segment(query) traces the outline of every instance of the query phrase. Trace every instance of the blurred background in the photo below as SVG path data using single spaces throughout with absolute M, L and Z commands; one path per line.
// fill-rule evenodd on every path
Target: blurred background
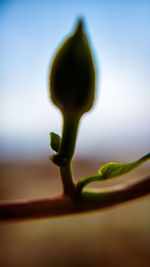
M 75 27 L 79 17 L 84 17 L 86 29 L 93 50 L 97 71 L 97 95 L 94 109 L 83 117 L 77 144 L 76 155 L 86 157 L 109 156 L 118 154 L 133 157 L 137 157 L 149 152 L 150 142 L 150 110 L 149 106 L 150 92 L 149 88 L 150 80 L 149 70 L 150 66 L 150 5 L 149 1 L 107 1 L 69 1 L 65 0 L 59 1 L 15 1 L 1 1 L 0 22 L 1 31 L 0 50 L 1 63 L 0 70 L 0 103 L 1 109 L 0 128 L 0 142 L 1 150 L 0 155 L 2 159 L 20 159 L 45 156 L 49 153 L 49 131 L 55 131 L 61 134 L 61 117 L 59 111 L 50 103 L 48 89 L 48 78 L 51 61 L 57 49 L 67 35 L 71 33 Z
M 49 98 L 48 81 L 51 61 L 57 49 L 67 35 L 71 33 L 75 27 L 79 17 L 84 17 L 85 27 L 93 53 L 97 74 L 97 92 L 94 108 L 82 118 L 77 143 L 73 165 L 75 179 L 79 179 L 91 173 L 96 173 L 102 163 L 109 161 L 127 162 L 135 160 L 150 151 L 150 109 L 149 105 L 150 95 L 150 15 L 150 0 L 113 1 L 105 0 L 81 1 L 57 0 L 30 1 L 0 0 L 0 147 L 0 201 L 54 196 L 61 192 L 61 185 L 56 167 L 49 162 L 48 157 L 52 152 L 49 147 L 49 132 L 53 131 L 61 135 L 62 122 L 60 112 L 54 107 Z M 114 209 L 92 214 L 49 220 L 0 225 L 0 266 L 16 267 L 29 266 L 129 266 L 146 267 L 150 265 L 150 197 L 145 197 Z M 140 179 L 149 173 L 149 162 L 129 175 L 118 180 L 92 185 L 96 187 L 119 184 L 135 178 Z

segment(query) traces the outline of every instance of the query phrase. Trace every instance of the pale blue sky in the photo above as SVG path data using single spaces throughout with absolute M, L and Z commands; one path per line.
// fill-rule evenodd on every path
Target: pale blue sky
M 134 158 L 149 152 L 150 148 L 150 51 L 150 1 L 121 1 L 117 0 L 111 1 L 88 1 L 82 0 L 70 1 L 66 0 L 40 1 L 15 1 L 1 1 L 0 8 L 0 102 L 1 109 L 0 126 L 0 133 L 1 159 L 12 159 L 18 157 L 46 157 L 50 154 L 49 147 L 49 132 L 54 131 L 60 134 L 62 125 L 60 113 L 50 102 L 48 94 L 48 76 L 50 63 L 56 50 L 64 39 L 75 27 L 78 17 L 82 16 L 85 20 L 86 28 L 94 54 L 97 68 L 97 95 L 94 109 L 83 117 L 80 128 L 76 151 L 76 155 L 84 156 L 88 155 L 102 157 L 117 157 L 120 153 Z

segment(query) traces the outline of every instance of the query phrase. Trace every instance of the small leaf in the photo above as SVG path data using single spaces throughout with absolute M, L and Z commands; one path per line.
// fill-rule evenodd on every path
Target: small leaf
M 56 152 L 58 152 L 60 147 L 61 141 L 61 137 L 57 134 L 53 132 L 51 132 L 50 135 L 50 145 L 52 149 Z
M 150 153 L 149 153 L 138 160 L 134 162 L 125 164 L 112 162 L 106 164 L 101 167 L 98 172 L 99 174 L 92 175 L 84 178 L 78 181 L 77 185 L 77 189 L 79 193 L 80 193 L 83 188 L 84 187 L 88 184 L 92 182 L 100 181 L 117 177 L 127 173 L 137 167 L 144 163 L 146 161 L 150 159 Z
M 103 178 L 104 179 L 109 179 L 114 178 L 118 176 L 120 176 L 130 171 L 144 163 L 146 160 L 150 159 L 150 154 L 148 154 L 138 160 L 134 162 L 125 164 L 112 162 L 106 164 L 101 167 L 98 172 Z
M 66 158 L 64 158 L 60 155 L 58 154 L 56 154 L 49 157 L 49 159 L 55 164 L 60 167 L 61 166 L 67 166 L 68 162 Z

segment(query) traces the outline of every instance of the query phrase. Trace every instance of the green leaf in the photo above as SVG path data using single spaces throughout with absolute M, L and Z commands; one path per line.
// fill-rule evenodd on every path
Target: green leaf
M 100 168 L 98 172 L 99 174 L 89 176 L 82 179 L 78 181 L 77 186 L 77 188 L 78 192 L 82 192 L 80 191 L 84 188 L 83 187 L 92 182 L 100 181 L 108 179 L 116 178 L 117 177 L 125 174 L 139 166 L 145 162 L 150 159 L 150 153 L 149 153 L 138 160 L 131 163 L 124 164 L 120 163 L 111 162 L 104 165 Z
M 106 164 L 101 167 L 98 172 L 103 178 L 104 179 L 109 179 L 117 177 L 127 173 L 137 167 L 144 163 L 146 160 L 150 159 L 150 153 L 146 155 L 138 160 L 134 162 L 125 164 L 112 162 Z
M 51 132 L 50 135 L 50 145 L 53 150 L 58 153 L 60 147 L 61 141 L 61 137 L 57 134 L 53 132 Z

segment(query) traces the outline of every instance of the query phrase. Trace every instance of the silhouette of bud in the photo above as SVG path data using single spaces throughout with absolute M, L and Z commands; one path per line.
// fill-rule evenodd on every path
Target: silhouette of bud
M 67 38 L 60 48 L 57 52 L 52 63 L 50 74 L 50 92 L 51 98 L 54 104 L 61 110 L 64 115 L 77 115 L 81 116 L 83 113 L 88 111 L 92 107 L 94 99 L 95 93 L 95 70 L 92 56 L 91 52 L 86 35 L 83 28 L 83 24 L 80 19 L 76 28 L 73 34 Z

